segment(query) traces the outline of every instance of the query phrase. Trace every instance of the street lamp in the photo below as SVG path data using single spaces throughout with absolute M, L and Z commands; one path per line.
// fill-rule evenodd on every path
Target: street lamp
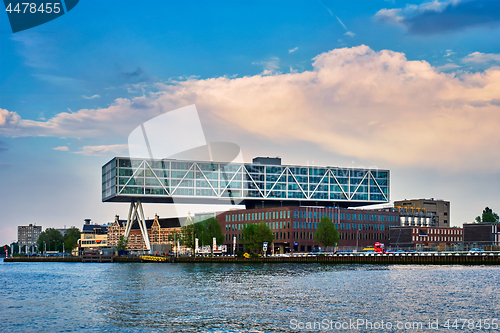
M 356 245 L 356 252 L 358 251 L 359 237 L 359 225 L 357 229 L 357 233 L 356 242 L 357 240 Z

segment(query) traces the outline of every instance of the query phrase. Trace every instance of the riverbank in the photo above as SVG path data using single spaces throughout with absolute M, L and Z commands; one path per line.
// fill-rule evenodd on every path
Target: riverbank
M 500 265 L 500 254 L 488 255 L 478 255 L 456 254 L 454 255 L 382 255 L 374 255 L 370 256 L 358 255 L 334 255 L 330 256 L 278 257 L 254 258 L 232 257 L 216 257 L 212 258 L 208 257 L 182 257 L 176 258 L 175 262 L 203 263 L 205 262 L 234 263 L 262 262 L 271 263 L 324 263 L 347 264 L 409 264 L 438 265 L 454 264 L 471 265 Z
M 243 263 L 322 263 L 345 264 L 381 264 L 385 265 L 398 264 L 446 265 L 500 265 L 500 253 L 479 255 L 469 254 L 438 254 L 416 255 L 347 255 L 315 256 L 261 257 L 255 258 L 233 257 L 168 257 L 167 260 L 156 260 L 153 258 L 159 258 L 163 259 L 166 257 L 114 257 L 113 262 L 147 262 L 170 263 Z M 81 257 L 16 257 L 4 259 L 5 262 L 82 262 Z

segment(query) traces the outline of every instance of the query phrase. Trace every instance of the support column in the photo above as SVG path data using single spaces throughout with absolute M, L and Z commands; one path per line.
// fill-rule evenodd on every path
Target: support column
M 147 251 L 149 252 L 152 250 L 151 249 L 148 232 L 147 231 L 147 226 L 145 220 L 145 216 L 144 214 L 142 205 L 140 201 L 137 202 L 137 207 L 139 210 L 141 217 L 141 219 L 139 223 L 140 224 L 143 237 L 146 247 Z
M 133 223 L 137 220 L 141 231 L 146 248 L 146 251 L 150 252 L 151 248 L 146 224 L 142 204 L 139 200 L 136 202 L 132 201 L 130 205 L 128 217 L 126 227 L 124 234 L 125 237 L 128 238 L 130 234 L 131 228 Z
M 129 210 L 127 222 L 124 234 L 124 237 L 128 239 L 132 224 L 134 219 L 135 219 L 136 209 L 135 203 L 132 201 L 130 205 Z M 133 211 L 133 215 L 132 214 Z M 133 216 L 133 218 L 131 217 Z

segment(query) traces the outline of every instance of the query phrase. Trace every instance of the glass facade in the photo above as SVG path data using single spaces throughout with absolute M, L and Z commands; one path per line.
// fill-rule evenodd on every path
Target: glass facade
M 278 200 L 349 201 L 372 203 L 389 202 L 389 170 L 322 167 L 248 164 L 227 164 L 212 162 L 168 160 L 150 160 L 123 158 L 116 157 L 102 167 L 102 201 L 112 201 L 118 198 L 139 197 L 146 202 L 150 198 L 170 198 L 181 197 L 255 199 Z

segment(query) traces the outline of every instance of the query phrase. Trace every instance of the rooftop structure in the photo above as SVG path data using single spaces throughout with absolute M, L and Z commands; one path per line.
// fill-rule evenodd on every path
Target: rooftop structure
M 429 198 L 431 199 L 414 199 L 394 201 L 394 206 L 401 209 L 402 215 L 406 215 L 408 218 L 403 225 L 420 225 L 417 221 L 415 224 L 415 218 L 424 215 L 433 214 L 432 222 L 428 224 L 429 226 L 442 227 L 450 227 L 450 202 L 439 199 Z

